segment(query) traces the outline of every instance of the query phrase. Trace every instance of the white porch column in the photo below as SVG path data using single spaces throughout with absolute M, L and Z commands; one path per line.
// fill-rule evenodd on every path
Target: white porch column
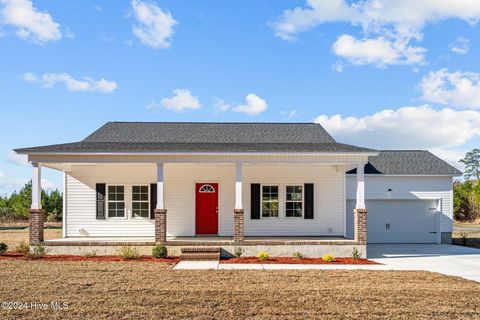
M 240 163 L 236 163 L 236 175 L 235 194 L 235 209 L 243 209 L 242 196 L 242 164 Z
M 32 198 L 31 209 L 35 210 L 38 209 L 42 209 L 41 200 L 41 166 L 37 163 L 32 163 L 32 169 L 33 167 L 32 176 L 32 192 L 31 196 Z
M 362 165 L 357 165 L 357 175 L 356 173 L 357 181 L 356 204 L 356 209 L 365 209 L 365 193 L 364 164 L 360 164 Z
M 164 202 L 164 164 L 162 163 L 157 163 L 157 202 L 156 209 L 165 209 Z

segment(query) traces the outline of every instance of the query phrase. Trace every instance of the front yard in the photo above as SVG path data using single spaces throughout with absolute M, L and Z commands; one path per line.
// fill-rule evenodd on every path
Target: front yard
M 29 229 L 21 229 L 17 230 L 13 229 L 8 230 L 0 230 L 0 242 L 6 243 L 11 249 L 11 250 L 21 242 L 29 242 Z M 45 240 L 50 240 L 55 239 L 62 238 L 62 229 L 45 229 L 44 234 Z
M 478 317 L 480 309 L 480 284 L 461 279 L 428 272 L 394 271 L 247 271 L 217 271 L 171 270 L 171 265 L 160 263 L 130 262 L 58 262 L 36 261 L 5 261 L 0 261 L 0 301 L 15 301 L 44 303 L 48 305 L 52 302 L 67 303 L 68 309 L 54 311 L 49 307 L 45 309 L 0 310 L 0 319 L 163 319 L 186 318 L 213 319 L 267 319 L 320 318 L 351 319 L 355 318 L 384 319 L 465 319 Z

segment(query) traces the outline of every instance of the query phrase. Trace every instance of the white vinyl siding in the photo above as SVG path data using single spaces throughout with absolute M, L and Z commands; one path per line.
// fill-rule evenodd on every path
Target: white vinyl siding
M 383 176 L 365 175 L 365 200 L 408 200 L 421 199 L 426 200 L 431 199 L 440 200 L 440 211 L 442 214 L 440 220 L 440 232 L 453 232 L 453 196 L 452 192 L 453 186 L 453 179 L 449 176 Z M 347 175 L 347 189 L 346 198 L 351 200 L 355 199 L 356 191 L 356 175 Z M 388 193 L 388 189 L 392 189 L 392 192 Z
M 344 235 L 344 173 L 334 166 L 326 165 L 243 165 L 243 206 L 245 210 L 245 235 L 250 236 L 285 236 Z M 154 221 L 147 218 L 132 218 L 132 186 L 147 185 L 156 181 L 156 165 L 140 164 L 132 165 L 99 164 L 95 165 L 73 165 L 67 176 L 66 226 L 66 237 L 84 236 L 101 237 L 123 236 L 154 237 Z M 235 164 L 176 164 L 166 163 L 164 167 L 165 207 L 167 211 L 167 236 L 195 236 L 195 183 L 218 183 L 218 192 L 219 236 L 233 236 L 233 214 L 235 198 Z M 250 219 L 250 183 L 259 183 L 263 185 L 279 185 L 280 196 L 285 194 L 285 186 L 301 186 L 305 183 L 314 183 L 314 219 L 310 220 L 299 218 L 285 218 L 285 201 L 280 199 L 280 218 L 254 220 Z M 125 185 L 125 193 L 126 219 L 96 220 L 95 183 L 105 183 L 109 185 Z

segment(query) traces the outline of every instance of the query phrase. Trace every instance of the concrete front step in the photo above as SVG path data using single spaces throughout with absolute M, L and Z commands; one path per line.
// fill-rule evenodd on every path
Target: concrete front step
M 220 253 L 221 249 L 220 247 L 183 247 L 185 248 L 181 248 L 182 255 L 184 253 Z
M 189 252 L 187 253 L 183 253 L 179 256 L 182 261 L 199 261 L 210 260 L 219 261 L 220 259 L 220 252 L 214 252 L 216 253 L 208 252 L 199 252 L 191 253 L 193 252 Z

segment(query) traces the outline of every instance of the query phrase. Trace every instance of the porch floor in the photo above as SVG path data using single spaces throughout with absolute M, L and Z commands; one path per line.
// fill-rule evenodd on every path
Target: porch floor
M 310 244 L 334 244 L 354 242 L 354 240 L 338 236 L 334 237 L 330 236 L 266 236 L 262 237 L 258 236 L 248 236 L 244 238 L 243 245 L 271 245 Z M 115 245 L 155 245 L 154 237 L 70 237 L 43 241 L 46 246 L 51 245 L 55 246 L 62 245 Z M 167 237 L 167 245 L 234 245 L 233 237 L 215 236 L 198 236 L 186 237 Z

